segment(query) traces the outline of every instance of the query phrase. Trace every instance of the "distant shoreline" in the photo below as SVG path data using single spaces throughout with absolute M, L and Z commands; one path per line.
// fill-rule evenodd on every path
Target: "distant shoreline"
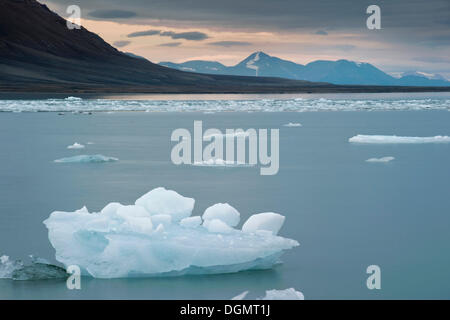
M 192 94 L 320 94 L 329 93 L 333 94 L 344 93 L 403 93 L 416 92 L 421 93 L 446 92 L 450 92 L 450 87 L 434 87 L 378 86 L 354 85 L 335 85 L 325 86 L 290 87 L 280 88 L 281 87 L 264 88 L 260 87 L 248 88 L 243 87 L 239 88 L 225 88 L 220 90 L 214 89 L 206 90 L 203 88 L 197 90 L 193 87 L 187 88 L 175 88 L 147 87 L 124 87 L 120 88 L 114 87 L 92 87 L 68 88 L 55 86 L 41 87 L 43 86 L 13 87 L 0 87 L 0 99 L 4 99 L 5 96 L 28 95 L 51 95 L 55 96 L 60 95 L 90 95 L 94 96 L 103 95 L 152 94 L 169 94 L 173 95 Z

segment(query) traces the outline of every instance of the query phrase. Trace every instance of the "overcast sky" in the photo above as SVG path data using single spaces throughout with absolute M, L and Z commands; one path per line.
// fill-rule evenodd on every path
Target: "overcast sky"
M 196 59 L 214 60 L 229 65 L 235 64 L 253 52 L 261 50 L 269 54 L 303 64 L 319 59 L 326 60 L 346 59 L 363 62 L 369 62 L 387 72 L 393 73 L 416 70 L 442 74 L 450 79 L 450 0 L 390 0 L 384 1 L 346 0 L 165 0 L 41 0 L 64 18 L 69 16 L 65 11 L 68 5 L 78 4 L 82 11 L 82 24 L 89 30 L 98 34 L 120 50 L 143 56 L 154 62 L 166 61 L 179 62 Z M 366 26 L 366 9 L 372 3 L 381 7 L 381 30 L 368 30 Z

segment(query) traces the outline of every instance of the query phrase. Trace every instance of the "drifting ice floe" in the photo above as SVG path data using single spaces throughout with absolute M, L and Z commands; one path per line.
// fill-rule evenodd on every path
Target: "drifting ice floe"
M 201 225 L 202 217 L 190 217 L 195 199 L 184 197 L 173 191 L 158 187 L 137 200 L 134 206 L 125 206 L 118 203 L 111 203 L 98 213 L 89 213 L 86 208 L 73 212 L 53 212 L 44 223 L 48 229 L 50 242 L 56 251 L 56 259 L 66 266 L 77 265 L 81 268 L 84 274 L 99 278 L 107 278 L 194 274 L 228 273 L 254 269 L 267 269 L 278 263 L 283 252 L 299 245 L 297 241 L 277 236 L 263 229 L 254 228 L 253 232 L 244 232 L 229 226 L 238 223 L 238 214 L 226 205 L 211 206 L 205 213 L 206 225 Z M 161 215 L 169 215 L 170 219 L 161 217 Z
M 70 145 L 66 148 L 69 149 L 84 149 L 85 147 L 85 146 L 76 142 L 72 145 Z
M 302 292 L 297 291 L 293 288 L 289 288 L 291 289 L 279 290 L 267 290 L 265 296 L 260 300 L 304 300 L 304 296 Z M 249 291 L 246 291 L 231 299 L 232 300 L 244 300 L 247 295 L 248 295 Z
M 448 136 L 421 137 L 409 137 L 405 136 L 385 135 L 358 135 L 349 139 L 349 143 L 374 144 L 412 144 L 435 143 L 450 143 L 450 137 Z
M 118 161 L 119 159 L 112 157 L 108 157 L 103 155 L 97 154 L 99 155 L 81 155 L 54 160 L 54 162 L 59 163 L 98 163 L 111 162 Z
M 254 166 L 251 164 L 233 161 L 229 161 L 221 159 L 210 159 L 200 162 L 194 162 L 193 165 L 196 166 L 205 166 L 216 167 L 214 166 L 221 167 L 229 167 L 248 166 Z
M 299 123 L 295 123 L 289 122 L 289 123 L 282 126 L 287 127 L 300 127 L 303 126 Z
M 266 291 L 265 297 L 261 299 L 263 300 L 304 300 L 304 295 L 300 292 L 295 290 L 294 288 L 289 288 L 291 289 L 281 290 L 270 290 Z
M 52 265 L 43 259 L 35 258 L 32 256 L 30 256 L 32 260 L 30 264 L 25 264 L 19 260 L 12 260 L 7 256 L 4 255 L 0 257 L 0 279 L 27 280 L 38 280 L 63 278 L 67 278 L 67 274 L 65 270 L 57 266 Z
M 388 157 L 375 158 L 371 158 L 366 160 L 366 162 L 371 162 L 375 163 L 379 162 L 380 163 L 385 163 L 395 160 L 395 157 L 387 156 Z

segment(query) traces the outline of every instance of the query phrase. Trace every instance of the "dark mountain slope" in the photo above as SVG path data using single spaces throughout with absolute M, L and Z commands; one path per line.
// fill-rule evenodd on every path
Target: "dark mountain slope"
M 34 0 L 0 0 L 0 90 L 5 91 L 94 91 L 117 92 L 263 92 L 267 91 L 280 92 L 302 91 L 331 86 L 327 84 L 316 84 L 304 81 L 300 82 L 278 79 L 258 79 L 252 78 L 203 75 L 178 71 L 154 64 L 146 60 L 133 58 L 115 49 L 95 34 L 83 28 L 70 30 L 66 27 L 66 20 L 51 11 L 45 6 Z

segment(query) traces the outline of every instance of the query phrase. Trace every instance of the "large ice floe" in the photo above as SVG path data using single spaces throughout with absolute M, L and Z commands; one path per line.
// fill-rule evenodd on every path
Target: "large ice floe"
M 412 144 L 435 143 L 450 143 L 450 137 L 448 136 L 417 137 L 399 136 L 391 135 L 357 135 L 350 138 L 349 141 L 350 143 L 373 144 Z
M 277 264 L 283 252 L 299 245 L 297 241 L 277 236 L 284 216 L 272 214 L 252 215 L 241 230 L 235 228 L 240 222 L 240 213 L 228 204 L 216 204 L 205 210 L 203 216 L 191 216 L 194 206 L 195 200 L 163 188 L 156 188 L 138 199 L 134 205 L 123 205 L 119 203 L 109 203 L 100 212 L 90 213 L 85 207 L 74 212 L 53 212 L 44 223 L 48 229 L 50 242 L 56 251 L 56 259 L 66 266 L 77 265 L 82 269 L 83 274 L 99 278 L 139 277 L 152 276 L 174 276 L 188 274 L 206 274 L 239 272 L 243 270 L 262 269 L 270 268 Z
M 119 160 L 118 158 L 110 157 L 99 154 L 95 155 L 80 155 L 69 157 L 54 160 L 54 162 L 59 163 L 97 163 L 114 162 Z

